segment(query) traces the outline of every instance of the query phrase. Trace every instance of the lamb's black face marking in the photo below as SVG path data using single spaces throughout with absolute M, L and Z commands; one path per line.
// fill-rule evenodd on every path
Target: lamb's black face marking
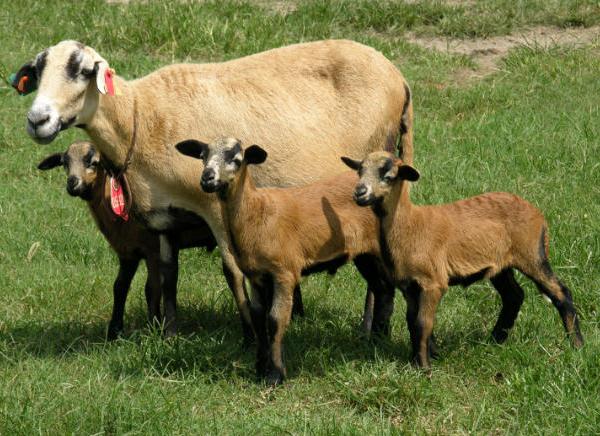
M 47 59 L 48 51 L 47 49 L 38 55 L 38 56 L 36 60 L 35 67 L 36 67 L 38 80 L 40 80 L 42 76 L 44 68 L 45 68 Z
M 90 148 L 89 150 L 83 158 L 83 162 L 86 167 L 92 167 L 96 165 L 96 163 L 93 159 L 96 154 L 95 150 L 94 148 Z
M 393 163 L 391 159 L 387 159 L 382 167 L 379 168 L 379 176 L 382 181 L 390 183 L 389 182 L 393 180 L 387 175 L 390 170 L 392 169 L 393 165 Z
M 76 50 L 71 53 L 66 66 L 66 74 L 69 79 L 74 80 L 77 78 L 80 71 L 80 65 L 83 57 L 81 50 Z

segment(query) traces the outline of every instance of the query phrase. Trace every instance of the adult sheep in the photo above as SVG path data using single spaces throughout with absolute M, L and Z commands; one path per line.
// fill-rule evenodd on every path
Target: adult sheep
M 178 251 L 175 235 L 184 228 L 208 225 L 220 246 L 225 274 L 245 323 L 245 333 L 250 335 L 250 316 L 242 275 L 235 262 L 223 223 L 218 200 L 198 189 L 199 161 L 180 155 L 173 146 L 186 138 L 210 139 L 224 135 L 236 136 L 246 143 L 260 143 L 270 155 L 270 163 L 256 170 L 257 186 L 293 186 L 303 184 L 344 171 L 339 155 L 360 156 L 383 148 L 395 150 L 408 162 L 412 162 L 412 104 L 408 85 L 399 70 L 380 53 L 369 47 L 348 40 L 329 40 L 287 46 L 223 63 L 170 65 L 136 80 L 128 81 L 112 75 L 109 63 L 92 48 L 75 41 L 63 41 L 43 51 L 18 71 L 14 84 L 23 92 L 38 91 L 27 116 L 27 132 L 37 143 L 45 144 L 53 141 L 60 131 L 75 126 L 83 128 L 103 155 L 118 169 L 126 168 L 136 215 L 160 235 L 162 287 L 167 335 L 174 334 Z M 113 86 L 118 89 L 117 95 L 111 95 Z

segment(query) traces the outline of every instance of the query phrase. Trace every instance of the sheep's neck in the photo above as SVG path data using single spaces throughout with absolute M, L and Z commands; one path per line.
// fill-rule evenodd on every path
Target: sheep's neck
M 119 77 L 115 77 L 115 83 L 121 95 L 111 96 L 98 94 L 98 103 L 97 108 L 86 125 L 85 129 L 100 152 L 116 166 L 121 167 L 125 161 L 128 150 L 131 145 L 133 133 L 134 116 L 140 116 L 134 113 L 135 90 L 129 83 Z
M 386 255 L 394 266 L 402 259 L 394 259 L 394 247 L 399 246 L 409 246 L 409 239 L 419 220 L 418 207 L 413 205 L 410 199 L 408 181 L 401 181 L 394 185 L 391 191 L 382 202 L 380 217 L 380 237 L 387 248 L 388 253 Z
M 224 198 L 225 214 L 230 240 L 232 241 L 237 256 L 244 257 L 240 250 L 244 248 L 241 239 L 243 235 L 247 233 L 247 226 L 251 227 L 253 232 L 260 232 L 259 223 L 262 219 L 261 216 L 265 206 L 265 198 L 256 187 L 245 163 L 241 168 L 238 176 L 230 185 Z

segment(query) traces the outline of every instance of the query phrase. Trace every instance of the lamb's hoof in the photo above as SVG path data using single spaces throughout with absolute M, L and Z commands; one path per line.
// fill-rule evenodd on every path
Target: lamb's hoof
M 578 332 L 574 334 L 571 339 L 572 343 L 572 346 L 576 349 L 580 349 L 582 348 L 584 344 L 584 340 L 581 334 L 581 333 Z
M 106 337 L 108 341 L 113 341 L 119 338 L 123 333 L 123 326 L 109 325 L 107 332 Z
M 274 387 L 281 385 L 283 382 L 285 377 L 281 371 L 277 369 L 273 369 L 268 372 L 264 378 L 264 381 L 267 386 Z
M 498 344 L 502 344 L 507 340 L 508 336 L 508 331 L 503 329 L 499 330 L 494 330 L 492 333 L 492 339 Z
M 164 338 L 167 339 L 171 339 L 177 336 L 177 331 L 176 327 L 172 326 L 168 327 L 164 330 Z
M 440 356 L 438 347 L 435 341 L 433 339 L 429 341 L 428 351 L 430 359 L 438 360 L 439 356 Z

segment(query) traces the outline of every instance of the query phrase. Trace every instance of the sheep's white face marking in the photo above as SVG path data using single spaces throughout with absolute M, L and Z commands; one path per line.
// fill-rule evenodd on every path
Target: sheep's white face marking
M 214 192 L 223 190 L 234 180 L 243 160 L 242 150 L 240 141 L 234 138 L 219 138 L 214 142 L 209 144 L 202 158 L 205 165 L 201 178 L 201 183 L 202 189 L 206 192 Z
M 27 133 L 37 142 L 43 144 L 49 143 L 56 138 L 60 131 L 67 129 L 73 125 L 84 124 L 90 119 L 97 107 L 99 98 L 95 78 L 99 64 L 107 65 L 105 60 L 96 53 L 93 49 L 75 41 L 64 41 L 45 50 L 37 56 L 35 63 L 38 80 L 38 86 L 37 95 L 27 115 Z

